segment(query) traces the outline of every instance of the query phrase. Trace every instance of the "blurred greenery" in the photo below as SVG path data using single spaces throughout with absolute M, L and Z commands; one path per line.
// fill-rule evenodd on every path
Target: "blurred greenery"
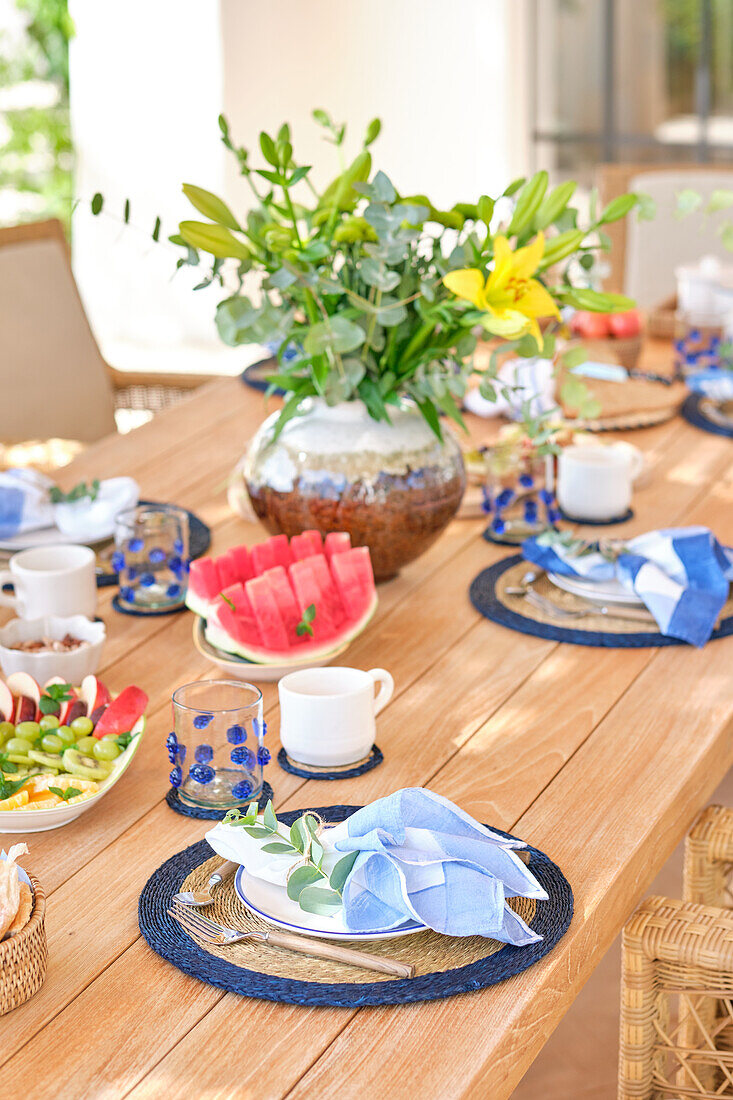
M 0 188 L 0 223 L 6 224 L 58 216 L 69 231 L 73 182 L 73 159 L 69 115 L 69 42 L 74 32 L 66 0 L 14 0 L 10 18 L 0 30 Z

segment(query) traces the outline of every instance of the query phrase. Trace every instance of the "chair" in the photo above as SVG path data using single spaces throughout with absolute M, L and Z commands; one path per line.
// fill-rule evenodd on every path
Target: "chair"
M 627 923 L 623 935 L 618 1100 L 681 1100 L 688 1097 L 716 1098 L 733 1096 L 733 1050 L 728 1042 L 733 1020 L 733 913 L 716 907 L 660 897 L 652 897 L 643 902 Z
M 733 190 L 733 166 L 682 164 L 657 165 L 608 164 L 599 166 L 596 181 L 603 204 L 625 191 L 642 191 L 652 196 L 657 206 L 656 217 L 650 221 L 639 221 L 635 215 L 605 227 L 611 240 L 610 273 L 606 281 L 606 289 L 630 294 L 642 308 L 651 308 L 673 296 L 676 290 L 675 269 L 680 264 L 697 262 L 703 255 L 714 254 L 731 264 L 733 257 L 724 247 L 717 232 L 725 221 L 730 220 L 731 210 L 725 210 L 707 217 L 699 211 L 679 219 L 675 218 L 676 196 L 680 190 L 689 189 L 699 192 L 705 201 L 715 189 Z
M 731 893 L 730 874 L 733 867 L 733 810 L 717 805 L 711 805 L 703 810 L 693 825 L 685 842 L 683 878 L 683 898 L 688 901 L 727 909 L 733 907 L 733 893 Z
M 93 336 L 73 277 L 65 235 L 60 222 L 51 220 L 0 230 L 0 377 L 3 399 L 0 408 L 0 441 L 5 444 L 52 438 L 92 442 L 115 430 L 115 408 L 141 408 L 154 412 L 180 399 L 184 392 L 206 380 L 205 376 L 131 373 L 113 370 L 104 360 Z

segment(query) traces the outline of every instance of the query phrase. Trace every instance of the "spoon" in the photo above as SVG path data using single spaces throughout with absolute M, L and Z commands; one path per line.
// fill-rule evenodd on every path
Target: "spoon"
M 226 861 L 210 876 L 205 890 L 194 892 L 186 891 L 175 894 L 173 900 L 190 907 L 203 907 L 211 904 L 214 900 L 212 894 L 214 889 L 221 883 L 233 875 L 240 866 L 236 862 Z

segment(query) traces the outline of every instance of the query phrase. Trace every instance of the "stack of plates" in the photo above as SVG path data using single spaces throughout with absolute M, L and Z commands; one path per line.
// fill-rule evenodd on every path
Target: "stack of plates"
M 635 607 L 644 607 L 643 601 L 636 595 L 628 590 L 616 579 L 611 579 L 604 581 L 594 581 L 578 577 L 561 575 L 556 573 L 547 573 L 548 579 L 559 588 L 584 599 L 601 605 L 617 603 Z

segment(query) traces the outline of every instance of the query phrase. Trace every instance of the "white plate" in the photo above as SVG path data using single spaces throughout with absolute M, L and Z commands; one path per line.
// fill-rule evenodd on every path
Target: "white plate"
M 402 938 L 425 930 L 425 926 L 411 920 L 394 929 L 376 929 L 365 932 L 347 931 L 340 913 L 333 916 L 325 916 L 307 913 L 294 901 L 288 897 L 285 888 L 248 874 L 244 867 L 240 867 L 235 876 L 235 891 L 245 906 L 268 923 L 285 930 L 318 938 L 333 939 L 354 942 L 369 940 Z
M 199 653 L 229 675 L 237 679 L 257 683 L 277 681 L 287 673 L 308 668 L 321 667 L 340 655 L 348 648 L 350 641 L 321 659 L 278 665 L 265 665 L 253 663 L 235 655 L 226 653 L 209 642 L 205 634 L 205 620 L 196 615 L 193 631 L 194 644 Z
M 55 526 L 24 532 L 14 536 L 0 539 L 0 549 L 15 552 L 27 549 L 39 547 L 74 544 L 87 545 L 91 547 L 97 546 L 109 540 L 115 531 L 112 523 L 108 533 L 94 539 L 80 540 L 64 534 Z
M 139 719 L 134 729 L 140 728 L 122 754 L 116 759 L 114 767 L 109 776 L 100 785 L 99 791 L 91 798 L 74 805 L 65 804 L 49 809 L 21 811 L 17 810 L 0 811 L 0 834 L 21 834 L 51 830 L 69 824 L 89 809 L 97 805 L 103 796 L 117 783 L 129 766 L 140 744 L 145 728 L 145 717 Z
M 604 604 L 610 603 L 625 604 L 637 607 L 644 607 L 643 601 L 637 596 L 624 587 L 618 579 L 613 579 L 601 582 L 587 580 L 579 577 L 571 577 L 555 573 L 547 573 L 548 579 L 559 588 L 593 602 Z

